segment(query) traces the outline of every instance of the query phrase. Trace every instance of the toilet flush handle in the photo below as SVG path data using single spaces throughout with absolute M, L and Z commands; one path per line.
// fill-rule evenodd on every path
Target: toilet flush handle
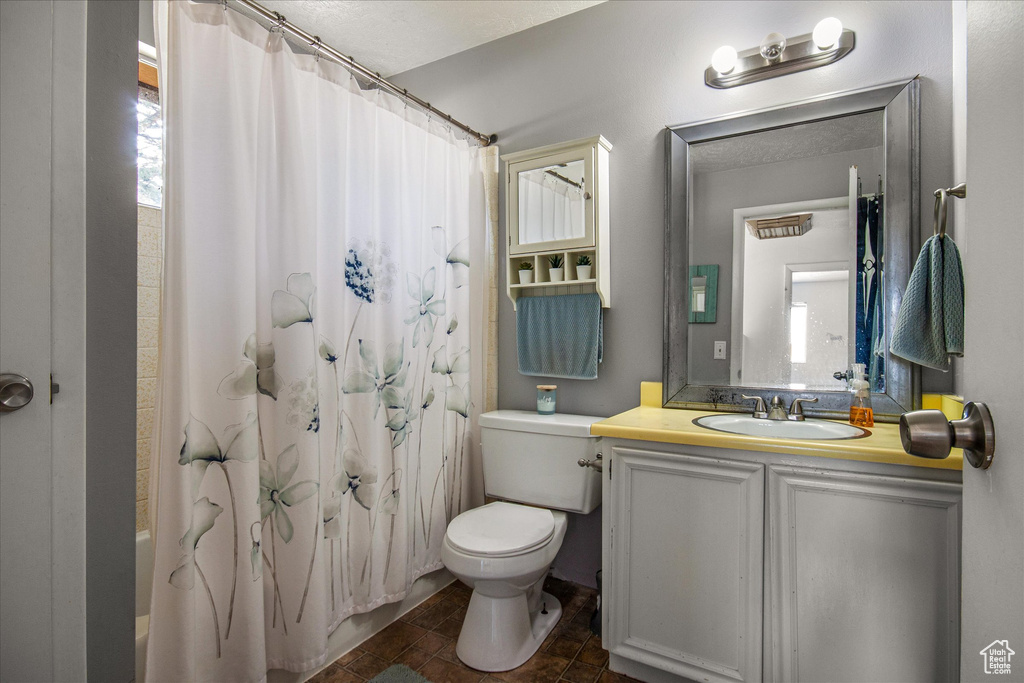
M 579 467 L 589 467 L 599 472 L 603 472 L 603 468 L 601 460 L 603 455 L 599 452 L 594 460 L 588 460 L 584 458 L 580 458 L 577 462 Z

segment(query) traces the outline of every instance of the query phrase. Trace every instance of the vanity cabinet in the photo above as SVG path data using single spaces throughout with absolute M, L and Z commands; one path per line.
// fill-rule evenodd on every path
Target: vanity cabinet
M 960 473 L 810 457 L 604 438 L 603 641 L 611 656 L 610 669 L 648 681 L 787 681 L 864 680 L 935 681 L 957 680 L 959 644 Z

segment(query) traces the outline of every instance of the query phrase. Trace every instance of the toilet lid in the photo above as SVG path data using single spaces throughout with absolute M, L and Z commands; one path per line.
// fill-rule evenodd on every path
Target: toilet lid
M 449 525 L 446 536 L 449 542 L 454 548 L 470 554 L 494 557 L 509 556 L 525 553 L 546 543 L 554 534 L 554 518 L 550 510 L 501 502 L 497 502 L 459 514 Z

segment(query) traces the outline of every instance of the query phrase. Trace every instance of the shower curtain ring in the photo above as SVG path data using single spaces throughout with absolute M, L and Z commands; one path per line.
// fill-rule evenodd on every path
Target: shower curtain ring
M 284 15 L 280 13 L 275 11 L 274 13 L 276 20 L 276 25 L 270 28 L 272 33 L 276 29 L 280 30 L 283 34 L 284 30 L 284 27 L 286 23 L 286 19 Z
M 310 44 L 314 51 L 314 58 L 316 62 L 320 62 L 320 53 L 322 45 L 322 39 L 318 36 L 314 36 Z

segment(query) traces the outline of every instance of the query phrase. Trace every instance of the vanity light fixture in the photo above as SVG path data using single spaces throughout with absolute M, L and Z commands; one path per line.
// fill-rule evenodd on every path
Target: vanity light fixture
M 722 46 L 712 55 L 712 63 L 705 71 L 705 82 L 708 86 L 720 89 L 738 86 L 822 66 L 837 61 L 853 50 L 855 43 L 855 33 L 848 29 L 844 29 L 840 20 L 830 17 L 819 22 L 811 34 L 804 34 L 789 40 L 777 33 L 770 33 L 757 47 L 738 53 L 730 46 Z

